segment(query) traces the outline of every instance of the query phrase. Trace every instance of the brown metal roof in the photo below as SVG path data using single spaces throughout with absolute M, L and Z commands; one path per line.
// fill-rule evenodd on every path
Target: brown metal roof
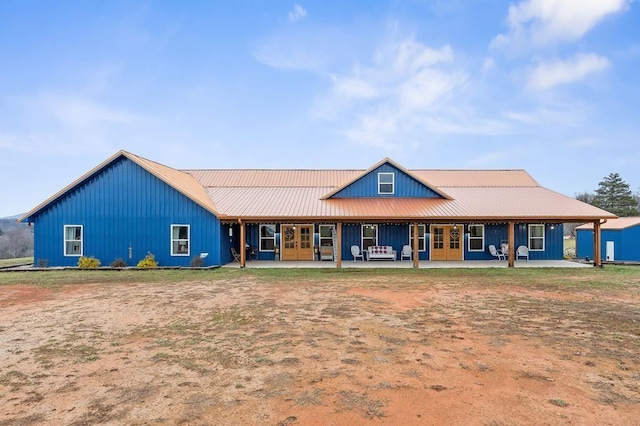
M 633 226 L 640 225 L 640 217 L 620 217 L 616 219 L 608 219 L 606 223 L 601 224 L 601 230 L 619 230 L 628 228 Z M 576 229 L 593 229 L 595 224 L 589 223 L 577 227 Z
M 152 161 L 123 150 L 116 153 L 53 195 L 17 220 L 24 221 L 62 196 L 117 159 L 122 156 L 127 158 L 168 184 L 207 210 L 217 215 L 221 214 L 216 209 L 206 190 L 194 177 L 189 174 Z
M 258 169 L 252 170 L 243 169 L 239 170 L 183 170 L 190 174 L 205 187 L 267 187 L 329 187 L 330 190 L 352 179 L 363 172 L 358 170 L 276 170 Z
M 332 190 L 358 178 L 363 174 L 366 170 L 283 170 L 261 169 L 231 169 L 227 170 L 182 170 L 194 177 L 200 184 L 207 187 L 328 187 Z M 540 186 L 525 170 L 406 170 L 416 177 L 436 187 L 464 186 L 479 187 L 501 187 Z
M 565 220 L 584 221 L 615 216 L 597 208 L 542 187 L 500 187 L 484 188 L 472 187 L 448 188 L 448 192 L 454 200 L 415 198 L 380 198 L 320 199 L 327 191 L 327 187 L 306 188 L 294 187 L 208 187 L 208 193 L 218 208 L 225 216 L 250 220 L 286 218 L 295 219 L 314 219 L 329 218 L 356 219 L 362 218 L 375 219 L 405 219 L 472 220 L 476 219 L 495 220 L 517 219 L 526 220 Z
M 413 174 L 420 177 L 434 185 L 441 188 L 466 186 L 464 187 L 517 187 L 540 186 L 525 170 L 412 170 Z
M 268 220 L 332 220 L 336 219 L 425 220 L 544 220 L 584 222 L 616 217 L 605 211 L 542 187 L 525 170 L 426 170 L 406 171 L 445 197 L 433 199 L 419 198 L 378 198 L 322 199 L 328 194 L 360 177 L 366 171 L 358 170 L 188 170 L 180 171 L 124 151 L 120 151 L 99 165 L 19 219 L 25 220 L 121 156 L 125 156 L 217 216 L 223 219 Z

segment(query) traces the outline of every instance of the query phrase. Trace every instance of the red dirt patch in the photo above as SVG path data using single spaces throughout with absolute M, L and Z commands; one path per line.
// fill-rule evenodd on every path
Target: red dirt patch
M 393 424 L 569 424 L 592 425 L 637 424 L 640 395 L 640 338 L 636 321 L 640 319 L 640 299 L 632 295 L 624 304 L 602 292 L 551 292 L 514 286 L 492 290 L 466 282 L 425 285 L 417 276 L 414 283 L 402 282 L 403 291 L 368 282 L 368 288 L 354 288 L 346 282 L 272 284 L 246 279 L 228 281 L 139 284 L 72 285 L 53 291 L 30 286 L 5 286 L 0 297 L 0 352 L 0 424 L 191 424 L 360 424 L 366 422 Z

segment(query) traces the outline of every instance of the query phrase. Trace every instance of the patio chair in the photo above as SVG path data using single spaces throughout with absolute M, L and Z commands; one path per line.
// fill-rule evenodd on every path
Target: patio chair
M 405 245 L 402 247 L 401 254 L 401 260 L 404 260 L 406 257 L 408 260 L 412 260 L 412 250 L 410 245 Z
M 333 247 L 331 246 L 324 246 L 320 247 L 320 257 L 321 261 L 327 260 L 332 261 L 334 260 L 333 255 Z
M 364 256 L 360 249 L 360 247 L 356 245 L 352 245 L 351 248 L 351 253 L 353 257 L 353 261 L 355 261 L 358 259 L 356 258 L 361 258 L 364 262 Z
M 495 245 L 489 245 L 488 247 L 489 251 L 492 256 L 497 257 L 498 260 L 506 260 L 506 255 L 500 250 L 496 249 Z
M 233 246 L 231 249 L 231 252 L 233 256 L 233 262 L 237 262 L 240 263 L 241 259 L 240 253 L 238 253 L 236 249 Z
M 520 246 L 518 246 L 516 253 L 516 259 L 517 261 L 519 257 L 525 257 L 527 262 L 528 260 L 529 262 L 529 250 L 526 246 L 522 245 Z

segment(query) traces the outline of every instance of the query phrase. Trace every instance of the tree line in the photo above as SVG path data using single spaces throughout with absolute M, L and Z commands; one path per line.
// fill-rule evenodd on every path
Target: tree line
M 27 225 L 13 220 L 0 220 L 0 259 L 28 257 L 33 255 L 33 229 Z
M 585 192 L 576 195 L 576 199 L 595 206 L 621 217 L 640 216 L 640 192 L 633 193 L 630 188 L 629 184 L 626 183 L 618 173 L 609 173 L 599 184 L 597 189 L 593 193 Z

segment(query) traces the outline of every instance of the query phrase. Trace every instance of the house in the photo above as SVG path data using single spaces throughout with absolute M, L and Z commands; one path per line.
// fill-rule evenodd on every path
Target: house
M 342 261 L 352 259 L 351 246 L 365 250 L 369 247 L 388 246 L 399 254 L 405 244 L 412 248 L 414 268 L 423 260 L 491 260 L 489 246 L 504 247 L 510 267 L 514 265 L 516 246 L 528 246 L 530 260 L 563 258 L 562 222 L 592 222 L 597 230 L 602 220 L 613 219 L 615 215 L 542 187 L 525 170 L 408 170 L 387 157 L 367 170 L 177 170 L 125 151 L 119 151 L 19 219 L 34 224 L 35 260 L 53 266 L 74 266 L 80 256 L 96 256 L 106 265 L 118 257 L 133 265 L 151 251 L 161 266 L 188 266 L 193 257 L 206 255 L 206 265 L 218 265 L 233 262 L 232 248 L 237 252 L 242 266 L 250 259 L 271 260 L 318 260 L 331 246 L 336 267 L 341 267 Z
M 610 219 L 601 225 L 601 234 L 600 253 L 604 254 L 603 259 L 607 261 L 611 261 L 640 262 L 640 217 L 621 217 L 616 219 Z M 576 256 L 580 258 L 585 258 L 594 259 L 594 225 L 589 223 L 576 228 Z

